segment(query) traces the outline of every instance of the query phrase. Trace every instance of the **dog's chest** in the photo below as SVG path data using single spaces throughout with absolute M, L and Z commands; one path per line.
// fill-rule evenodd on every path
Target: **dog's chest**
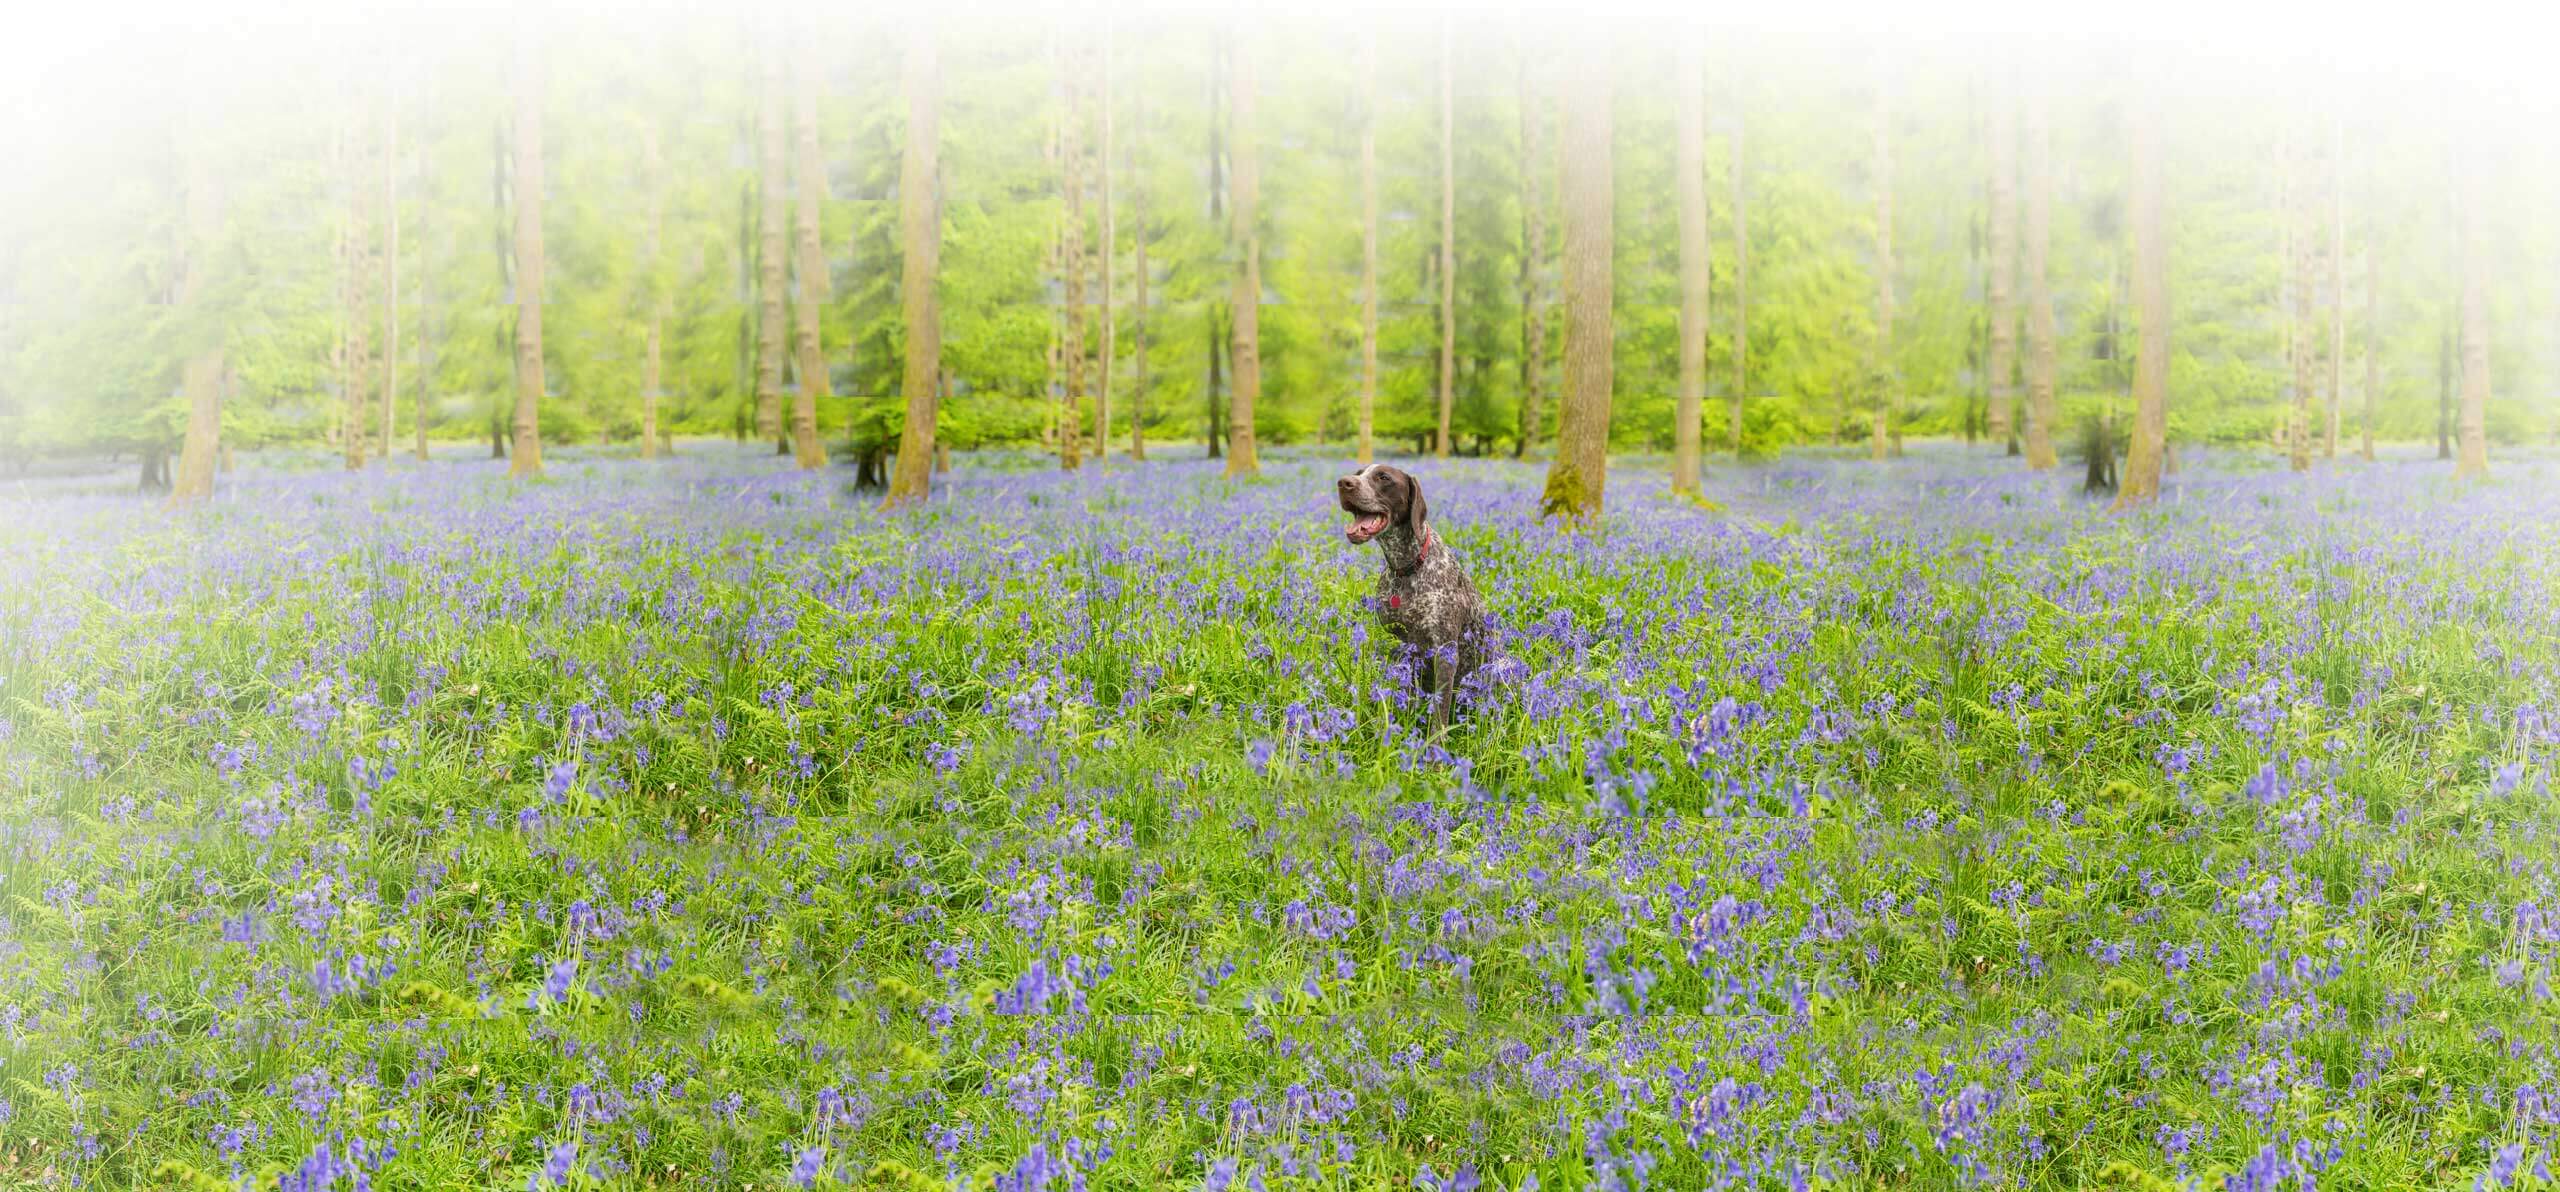
M 1431 558 L 1410 573 L 1398 574 L 1391 571 L 1380 578 L 1375 609 L 1379 621 L 1395 638 L 1410 643 L 1428 643 L 1451 638 L 1464 619 L 1464 606 L 1471 594 L 1470 586 L 1452 558 Z

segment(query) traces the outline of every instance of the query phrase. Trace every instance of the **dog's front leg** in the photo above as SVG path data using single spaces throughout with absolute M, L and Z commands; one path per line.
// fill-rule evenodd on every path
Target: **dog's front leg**
M 1436 741 L 1444 735 L 1450 724 L 1458 672 L 1457 660 L 1450 655 L 1450 647 L 1443 645 L 1432 652 L 1429 662 L 1429 678 L 1432 691 L 1431 738 Z

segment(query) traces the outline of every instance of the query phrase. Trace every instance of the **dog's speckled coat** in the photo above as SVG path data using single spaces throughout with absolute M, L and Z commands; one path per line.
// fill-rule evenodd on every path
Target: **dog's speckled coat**
M 1398 640 L 1421 651 L 1426 659 L 1426 685 L 1433 694 L 1432 730 L 1436 735 L 1448 725 L 1457 685 L 1483 662 L 1485 609 L 1457 554 L 1431 530 L 1421 486 L 1408 474 L 1390 465 L 1373 465 L 1337 480 L 1337 493 L 1342 508 L 1357 518 L 1348 537 L 1355 545 L 1374 540 L 1380 547 L 1385 570 L 1378 585 L 1375 609 L 1383 627 Z M 1365 531 L 1370 518 L 1384 516 L 1384 527 Z

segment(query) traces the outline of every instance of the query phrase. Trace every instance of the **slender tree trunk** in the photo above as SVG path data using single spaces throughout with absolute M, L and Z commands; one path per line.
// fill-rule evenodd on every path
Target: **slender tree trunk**
M 2341 430 L 2342 374 L 2345 345 L 2345 295 L 2343 275 L 2345 244 L 2345 188 L 2343 114 L 2333 112 L 2331 159 L 2332 222 L 2329 259 L 2330 342 L 2326 396 L 2327 422 L 2323 458 L 2335 459 Z
M 1133 89 L 1131 163 L 1134 176 L 1130 196 L 1134 240 L 1133 351 L 1131 406 L 1129 415 L 1131 460 L 1145 461 L 1145 426 L 1149 378 L 1148 365 L 1148 328 L 1150 269 L 1148 250 L 1150 234 L 1146 205 L 1144 133 L 1146 128 L 1142 89 Z
M 1522 45 L 1518 98 L 1521 152 L 1520 165 L 1520 201 L 1523 225 L 1519 280 L 1522 310 L 1521 399 L 1515 457 L 1525 456 L 1543 432 L 1545 420 L 1543 392 L 1547 369 L 1547 307 L 1544 271 L 1548 239 L 1547 220 L 1549 189 L 1555 182 L 1545 135 L 1551 117 L 1540 102 L 1534 64 L 1539 56 L 1528 44 Z M 1368 215 L 1371 301 L 1370 336 L 1374 354 L 1375 199 L 1372 177 Z M 1374 59 L 1370 88 L 1374 107 Z M 1373 157 L 1374 132 L 1366 142 Z M 1373 161 L 1363 168 L 1374 174 Z
M 2115 507 L 2125 508 L 2154 501 L 2158 497 L 2165 446 L 2170 317 L 2159 117 L 2152 102 L 2130 104 L 2131 218 L 2135 257 L 2132 284 L 2140 326 L 2134 381 L 2136 416 Z
M 1987 436 L 2003 444 L 2008 455 L 2020 455 L 2020 440 L 2013 427 L 2012 414 L 2017 404 L 2016 355 L 2017 315 L 2013 305 L 2013 284 L 2019 237 L 2015 194 L 2017 146 L 2017 79 L 2013 68 L 2004 63 L 1994 72 L 1990 108 L 1989 282 L 1987 290 L 1989 323 Z
M 1086 247 L 1084 235 L 1086 186 L 1083 136 L 1086 117 L 1080 54 L 1071 43 L 1062 78 L 1066 101 L 1060 140 L 1064 213 L 1061 246 L 1061 266 L 1065 295 L 1065 329 L 1061 347 L 1067 381 L 1065 407 L 1061 424 L 1061 463 L 1070 470 L 1082 463 L 1084 400 L 1087 392 Z
M 1254 475 L 1259 473 L 1254 420 L 1260 382 L 1258 312 L 1261 283 L 1258 202 L 1259 170 L 1255 102 L 1255 66 L 1251 45 L 1242 26 L 1245 17 L 1238 16 L 1230 56 L 1232 165 L 1231 238 L 1239 252 L 1231 309 L 1232 328 L 1233 396 L 1228 431 L 1227 475 Z
M 2288 421 L 2288 453 L 2292 471 L 2303 472 L 2310 469 L 2313 423 L 2310 329 L 2312 324 L 2312 247 L 2308 229 L 2302 226 L 2306 197 L 2299 182 L 2299 150 L 2289 128 L 2282 156 L 2285 215 L 2285 239 L 2290 290 L 2287 347 L 2292 390 L 2291 416 Z
M 1219 225 L 1225 220 L 1227 188 L 1224 111 L 1226 107 L 1228 58 L 1226 42 L 1222 40 L 1210 50 L 1209 86 L 1205 106 L 1208 118 L 1209 223 Z M 1216 459 L 1222 456 L 1222 419 L 1221 392 L 1222 364 L 1227 348 L 1223 303 L 1214 294 L 1208 301 L 1206 323 L 1208 328 L 1206 402 L 1207 458 Z
M 223 338 L 205 311 L 210 299 L 207 277 L 220 242 L 223 223 L 223 199 L 208 163 L 209 154 L 190 129 L 181 131 L 186 232 L 176 306 L 187 315 L 196 344 L 181 366 L 182 387 L 188 401 L 188 417 L 170 501 L 174 505 L 211 498 L 220 449 L 221 404 L 226 373 Z
M 420 363 L 417 378 L 412 432 L 415 458 L 422 463 L 430 460 L 428 437 L 438 344 L 443 330 L 437 326 L 434 301 L 433 278 L 443 255 L 434 247 L 450 240 L 449 234 L 440 230 L 435 240 L 420 239 L 422 261 L 418 279 L 418 334 Z M 423 129 L 414 165 L 421 185 L 422 212 L 432 205 L 433 187 L 428 184 L 427 171 L 433 158 L 427 147 L 432 140 Z M 422 95 L 422 115 L 431 108 L 432 92 Z
M 1613 379 L 1613 95 L 1606 31 L 1579 22 L 1564 32 L 1561 86 L 1563 117 L 1562 215 L 1564 220 L 1565 386 L 1556 454 L 1546 477 L 1541 513 L 1575 522 L 1595 521 L 1603 511 Z
M 520 26 L 518 35 L 516 85 L 515 248 L 518 314 L 515 343 L 517 386 L 510 475 L 534 475 L 543 471 L 537 407 L 545 388 L 542 332 L 544 253 L 542 216 L 544 192 L 543 154 L 544 82 L 541 52 L 531 28 Z
M 938 456 L 937 421 L 943 377 L 940 358 L 941 330 L 936 286 L 941 242 L 938 149 L 939 78 L 937 32 L 932 21 L 920 12 L 911 16 L 910 42 L 902 73 L 908 113 L 900 177 L 901 227 L 904 241 L 900 285 L 906 335 L 902 390 L 907 412 L 887 501 L 892 504 L 928 496 L 931 466 Z
M 821 209 L 827 183 L 825 163 L 820 155 L 817 131 L 817 67 L 812 38 L 804 32 L 797 42 L 794 83 L 797 139 L 796 269 L 799 289 L 795 306 L 798 385 L 792 411 L 792 443 L 796 466 L 804 470 L 822 468 L 828 460 L 817 430 L 818 403 L 830 397 L 828 370 L 822 351 L 820 319 L 829 291 L 829 274 L 820 239 Z
M 2369 462 L 2376 459 L 2375 439 L 2379 397 L 2381 387 L 2380 358 L 2382 331 L 2380 296 L 2380 238 L 2376 233 L 2374 216 L 2368 213 L 2367 222 L 2365 312 L 2367 316 L 2367 329 L 2364 347 L 2364 409 L 2360 424 L 2362 458 Z M 2379 203 L 2374 203 L 2372 209 L 2378 213 Z
M 2485 475 L 2488 469 L 2485 417 L 2491 386 L 2488 336 L 2490 332 L 2487 287 L 2489 264 L 2483 232 L 2485 212 L 2479 175 L 2483 167 L 2475 138 L 2480 135 L 2457 124 L 2451 132 L 2460 147 L 2454 181 L 2457 240 L 2460 274 L 2460 400 L 2456 433 L 2458 479 Z
M 2045 81 L 2040 75 L 2024 84 L 2025 100 L 2024 157 L 2026 193 L 2024 246 L 2027 299 L 2027 377 L 2025 462 L 2031 470 L 2048 470 L 2059 466 L 2054 437 L 2057 429 L 2058 331 L 2048 271 L 2052 199 L 2050 160 L 2050 128 Z
M 343 383 L 341 422 L 342 460 L 347 471 L 361 470 L 366 461 L 374 368 L 370 329 L 376 252 L 369 200 L 370 190 L 366 158 L 370 150 L 360 112 L 351 109 L 344 167 L 350 214 L 346 312 L 347 371 Z
M 1899 436 L 1894 426 L 1900 401 L 1895 336 L 1895 265 L 1893 235 L 1894 218 L 1889 84 L 1883 59 L 1880 54 L 1874 93 L 1873 146 L 1877 210 L 1876 231 L 1878 296 L 1876 338 L 1876 376 L 1879 389 L 1872 415 L 1870 457 L 1878 462 L 1887 458 Z
M 1749 242 L 1744 120 L 1741 87 L 1737 78 L 1732 115 L 1732 135 L 1730 145 L 1730 165 L 1734 246 L 1734 284 L 1735 310 L 1732 349 L 1733 380 L 1730 401 L 1730 438 L 1737 461 L 1744 453 L 1744 405 L 1748 391 L 1750 327 L 1749 318 Z
M 1444 459 L 1452 452 L 1451 428 L 1454 406 L 1455 345 L 1454 115 L 1453 94 L 1453 16 L 1443 11 L 1440 32 L 1440 136 L 1441 226 L 1439 266 L 1440 296 L 1440 350 L 1437 380 L 1438 425 L 1434 455 Z
M 496 124 L 493 139 L 492 182 L 496 218 L 492 221 L 493 243 L 504 292 L 513 297 L 517 283 L 512 225 L 515 153 L 504 118 Z M 488 427 L 492 459 L 506 458 L 509 403 L 503 395 L 490 403 Z M 511 388 L 522 381 L 515 371 L 522 361 L 513 348 L 515 328 L 503 321 L 497 329 L 497 350 L 511 361 Z
M 1360 154 L 1362 217 L 1362 369 L 1357 422 L 1357 461 L 1365 467 L 1374 460 L 1374 414 L 1378 377 L 1378 201 L 1376 147 L 1379 95 L 1377 67 L 1378 37 L 1373 18 L 1362 32 L 1360 63 L 1362 93 Z
M 1113 202 L 1113 177 L 1116 164 L 1114 101 L 1115 29 L 1106 13 L 1103 33 L 1100 107 L 1101 143 L 1097 174 L 1101 211 L 1101 241 L 1098 256 L 1101 284 L 1099 365 L 1098 369 L 1096 431 L 1093 442 L 1093 458 L 1098 465 L 1107 458 L 1112 422 L 1113 375 L 1116 352 L 1115 280 L 1117 244 Z
M 383 381 L 381 393 L 381 462 L 387 468 L 395 447 L 395 411 L 398 391 L 400 339 L 399 328 L 400 224 L 396 173 L 398 162 L 398 118 L 396 96 L 384 98 L 383 135 L 383 159 L 380 183 L 380 199 L 387 227 L 383 293 Z
M 784 357 L 786 260 L 785 231 L 787 195 L 784 86 L 779 30 L 768 30 L 763 38 L 760 89 L 759 153 L 760 203 L 758 266 L 759 309 L 755 406 L 755 432 L 760 440 L 775 442 L 782 450 L 781 410 Z
M 658 436 L 664 314 L 663 233 L 666 175 L 656 120 L 644 118 L 641 123 L 643 167 L 649 192 L 649 212 L 645 235 L 646 272 L 642 299 L 647 305 L 640 416 L 641 455 L 644 460 L 654 460 L 659 454 Z
M 1684 24 L 1679 27 L 1676 72 L 1672 82 L 1676 111 L 1676 185 L 1679 207 L 1679 387 L 1675 402 L 1673 492 L 1697 496 L 1702 490 L 1700 447 L 1707 369 L 1710 274 L 1704 170 L 1705 126 L 1701 30 Z

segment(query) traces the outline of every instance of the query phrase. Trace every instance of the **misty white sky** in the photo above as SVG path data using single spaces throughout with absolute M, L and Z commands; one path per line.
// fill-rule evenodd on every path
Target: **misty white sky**
M 1595 15 L 1632 30 L 1696 20 L 1711 29 L 1894 37 L 1919 54 L 1962 53 L 1991 36 L 2122 43 L 2131 63 L 2159 63 L 2147 82 L 2174 88 L 2194 71 L 2218 77 L 2344 75 L 2351 89 L 2433 105 L 2446 87 L 2477 92 L 2469 108 L 2519 150 L 2554 146 L 2560 127 L 2560 7 L 2554 0 L 2377 4 L 2199 0 L 1588 0 L 1570 4 L 1405 0 L 1296 0 L 1256 5 L 1265 19 L 1300 25 L 1353 24 L 1387 13 L 1465 12 L 1499 20 L 1524 11 Z M 58 0 L 17 5 L 0 28 L 0 161 L 25 161 L 77 143 L 86 128 L 163 117 L 193 91 L 314 69 L 351 31 L 386 32 L 412 55 L 496 53 L 517 4 L 496 0 L 388 3 L 349 0 Z M 563 35 L 600 27 L 630 29 L 733 10 L 734 6 L 659 0 L 557 0 L 542 7 Z M 965 23 L 1013 14 L 1061 15 L 1095 6 L 1039 0 L 931 0 L 933 9 Z M 826 1 L 828 19 L 850 23 L 887 22 L 923 0 Z M 1233 11 L 1229 4 L 1174 0 L 1115 5 L 1124 28 L 1153 16 Z

